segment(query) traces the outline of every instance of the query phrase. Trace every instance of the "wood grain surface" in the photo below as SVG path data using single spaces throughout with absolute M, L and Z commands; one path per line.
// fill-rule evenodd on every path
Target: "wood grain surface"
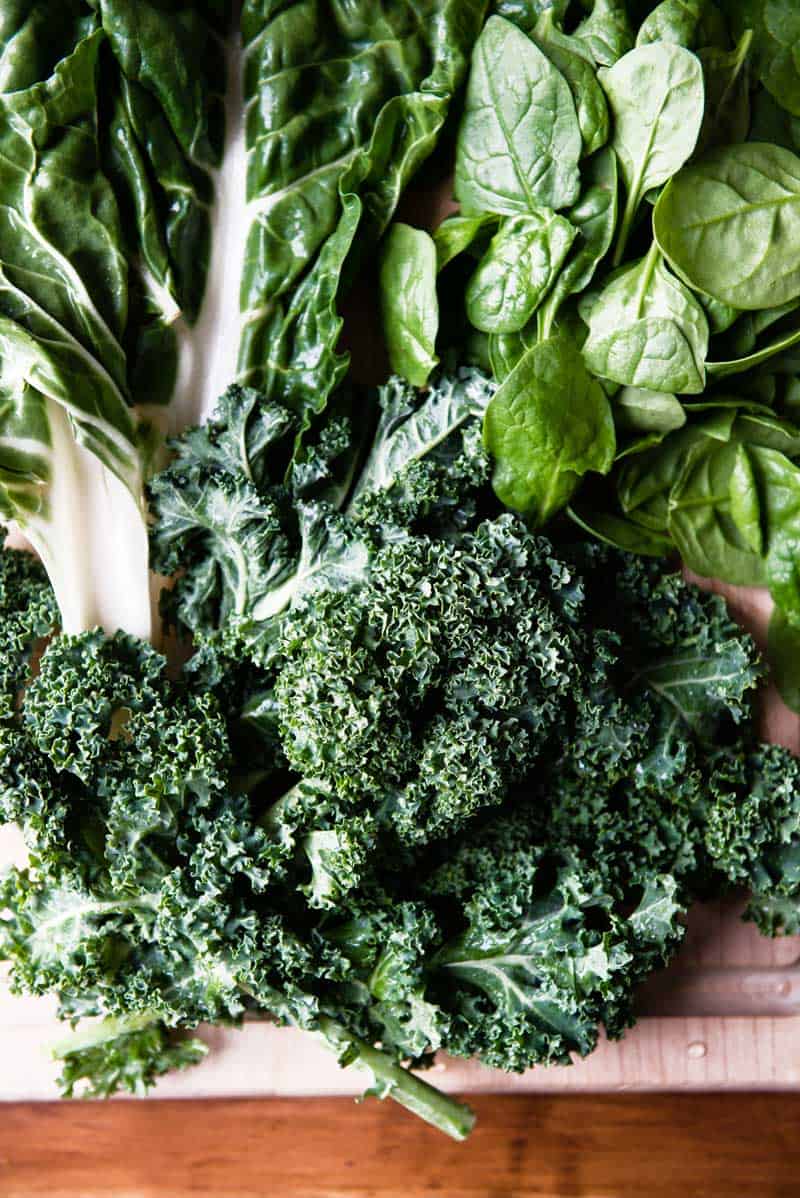
M 467 1145 L 453 1143 L 387 1103 L 371 1101 L 360 1107 L 342 1099 L 11 1105 L 0 1107 L 0 1193 L 3 1198 L 264 1198 L 569 1198 L 794 1198 L 800 1193 L 800 1095 L 726 1095 L 577 1097 L 480 1097 L 474 1101 L 479 1124 Z

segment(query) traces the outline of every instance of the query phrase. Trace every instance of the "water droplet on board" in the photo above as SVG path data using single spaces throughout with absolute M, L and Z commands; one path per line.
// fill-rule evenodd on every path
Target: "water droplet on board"
M 688 1056 L 693 1059 L 699 1059 L 705 1056 L 707 1052 L 707 1045 L 701 1041 L 694 1041 L 689 1044 L 687 1050 Z

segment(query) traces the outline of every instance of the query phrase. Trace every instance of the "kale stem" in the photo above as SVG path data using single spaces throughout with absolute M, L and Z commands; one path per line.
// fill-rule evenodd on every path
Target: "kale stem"
M 146 1012 L 135 1016 L 117 1017 L 104 1017 L 81 1021 L 80 1027 L 50 1046 L 50 1051 L 53 1058 L 60 1060 L 73 1053 L 101 1045 L 124 1035 L 139 1031 L 160 1020 L 156 1012 Z
M 475 1116 L 470 1108 L 438 1090 L 395 1062 L 388 1054 L 367 1043 L 327 1016 L 322 1016 L 319 1021 L 319 1032 L 327 1046 L 338 1054 L 343 1064 L 365 1068 L 373 1074 L 380 1097 L 390 1097 L 433 1126 L 459 1141 L 466 1139 L 474 1126 Z

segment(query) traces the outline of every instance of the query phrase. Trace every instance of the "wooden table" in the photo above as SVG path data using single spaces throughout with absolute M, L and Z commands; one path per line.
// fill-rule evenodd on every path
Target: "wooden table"
M 474 1102 L 480 1123 L 467 1145 L 454 1144 L 387 1103 L 371 1101 L 359 1108 L 342 1099 L 11 1105 L 0 1108 L 0 1196 L 8 1198 L 189 1198 L 421 1198 L 675 1198 L 798 1198 L 800 1190 L 800 1095 L 729 1095 L 568 1097 L 484 1097 Z

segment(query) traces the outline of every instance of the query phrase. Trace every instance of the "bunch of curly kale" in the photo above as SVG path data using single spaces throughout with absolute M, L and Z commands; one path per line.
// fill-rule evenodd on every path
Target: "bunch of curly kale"
M 177 678 L 154 648 L 125 635 L 57 636 L 40 648 L 57 623 L 55 604 L 38 565 L 12 550 L 0 557 L 1 628 L 0 813 L 26 830 L 31 865 L 10 875 L 0 894 L 0 946 L 20 990 L 57 993 L 66 1019 L 94 1016 L 63 1050 L 65 1091 L 140 1090 L 166 1069 L 199 1059 L 203 1046 L 172 1031 L 259 1013 L 317 1032 L 340 1057 L 371 1072 L 377 1094 L 389 1094 L 455 1136 L 467 1134 L 470 1114 L 407 1071 L 441 1049 L 514 1071 L 592 1051 L 602 1023 L 613 1038 L 630 1025 L 636 985 L 673 955 L 687 904 L 734 881 L 754 887 L 752 914 L 767 930 L 799 928 L 800 768 L 785 750 L 756 743 L 749 700 L 760 673 L 754 646 L 728 618 L 722 600 L 696 592 L 665 566 L 599 546 L 536 536 L 494 505 L 479 425 L 493 386 L 475 370 L 440 377 L 423 400 L 395 380 L 383 389 L 378 429 L 365 429 L 355 401 L 294 467 L 295 418 L 250 390 L 231 388 L 214 422 L 177 442 L 175 462 L 152 486 L 154 567 L 179 579 L 164 596 L 165 616 L 196 648 Z

